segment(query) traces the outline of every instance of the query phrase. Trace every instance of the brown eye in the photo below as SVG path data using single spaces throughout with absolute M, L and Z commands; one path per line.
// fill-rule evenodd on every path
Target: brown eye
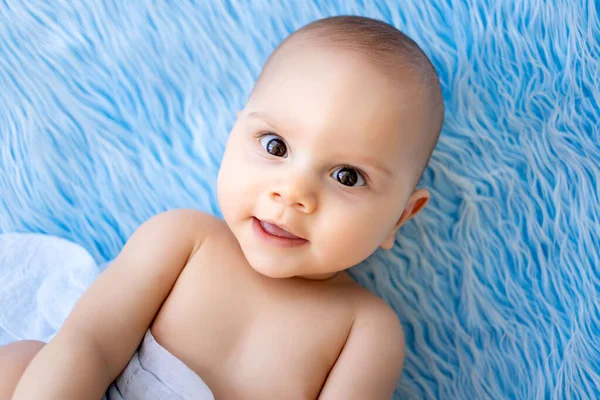
M 285 144 L 278 136 L 271 134 L 265 134 L 260 140 L 261 145 L 266 149 L 266 151 L 272 155 L 279 157 L 283 157 L 287 153 L 287 149 Z
M 346 186 L 354 187 L 355 186 L 364 186 L 365 184 L 364 178 L 362 177 L 360 173 L 353 168 L 347 167 L 342 167 L 335 171 L 332 175 L 337 181 Z

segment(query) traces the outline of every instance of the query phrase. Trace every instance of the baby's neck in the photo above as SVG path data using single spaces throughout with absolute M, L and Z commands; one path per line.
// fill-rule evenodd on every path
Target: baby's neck
M 300 276 L 296 276 L 296 278 L 311 280 L 326 280 L 331 279 L 336 276 L 339 272 L 334 272 L 332 273 L 324 274 L 312 275 Z
M 294 277 L 291 279 L 300 279 L 310 281 L 331 281 L 329 282 L 337 281 L 341 281 L 348 280 L 353 282 L 353 280 L 349 274 L 345 271 L 340 271 L 332 273 L 315 275 L 299 276 Z

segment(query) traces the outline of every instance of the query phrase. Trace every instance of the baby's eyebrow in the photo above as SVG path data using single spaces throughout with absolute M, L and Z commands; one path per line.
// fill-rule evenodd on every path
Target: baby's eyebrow
M 279 130 L 276 125 L 273 119 L 269 116 L 263 112 L 257 111 L 255 111 L 248 114 L 248 117 L 251 117 L 263 120 L 265 122 L 269 125 L 275 130 Z
M 389 169 L 384 165 L 380 163 L 377 159 L 373 158 L 365 158 L 361 160 L 361 164 L 369 165 L 378 170 L 387 176 L 392 176 L 393 174 L 390 169 Z M 259 111 L 255 111 L 248 114 L 248 117 L 251 117 L 259 119 L 263 121 L 276 131 L 281 131 L 277 127 L 273 119 L 265 113 Z
M 389 177 L 393 175 L 392 171 L 389 169 L 384 165 L 379 163 L 376 159 L 367 158 L 362 161 L 367 165 L 369 165 L 378 170 L 384 174 Z

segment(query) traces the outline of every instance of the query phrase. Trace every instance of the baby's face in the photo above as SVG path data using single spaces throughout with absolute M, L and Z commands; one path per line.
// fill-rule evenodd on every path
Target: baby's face
M 396 229 L 405 221 L 401 217 L 407 203 L 429 196 L 425 190 L 413 193 L 419 160 L 415 160 L 416 136 L 424 127 L 425 116 L 423 91 L 409 80 L 400 88 L 366 63 L 346 54 L 321 51 L 313 48 L 279 57 L 242 112 L 231 132 L 218 177 L 218 197 L 223 215 L 251 266 L 260 273 L 275 278 L 298 276 L 315 279 L 323 278 L 362 262 L 385 242 L 391 243 Z M 260 221 L 275 223 L 303 240 L 275 240 L 265 233 L 266 223 L 261 227 Z

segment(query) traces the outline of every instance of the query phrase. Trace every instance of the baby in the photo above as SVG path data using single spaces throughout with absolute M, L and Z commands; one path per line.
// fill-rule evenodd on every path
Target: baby
M 390 399 L 398 383 L 405 353 L 403 331 L 395 312 L 381 299 L 356 284 L 345 271 L 369 257 L 377 248 L 392 249 L 396 231 L 429 201 L 429 191 L 416 188 L 440 134 L 444 111 L 439 81 L 433 66 L 417 44 L 393 27 L 377 20 L 352 15 L 317 20 L 288 36 L 269 57 L 230 134 L 218 178 L 218 198 L 225 221 L 193 209 L 179 209 L 161 213 L 137 228 L 118 256 L 82 296 L 55 337 L 46 345 L 33 341 L 16 342 L 0 349 L 0 378 L 6 398 L 21 399 L 208 399 Z

